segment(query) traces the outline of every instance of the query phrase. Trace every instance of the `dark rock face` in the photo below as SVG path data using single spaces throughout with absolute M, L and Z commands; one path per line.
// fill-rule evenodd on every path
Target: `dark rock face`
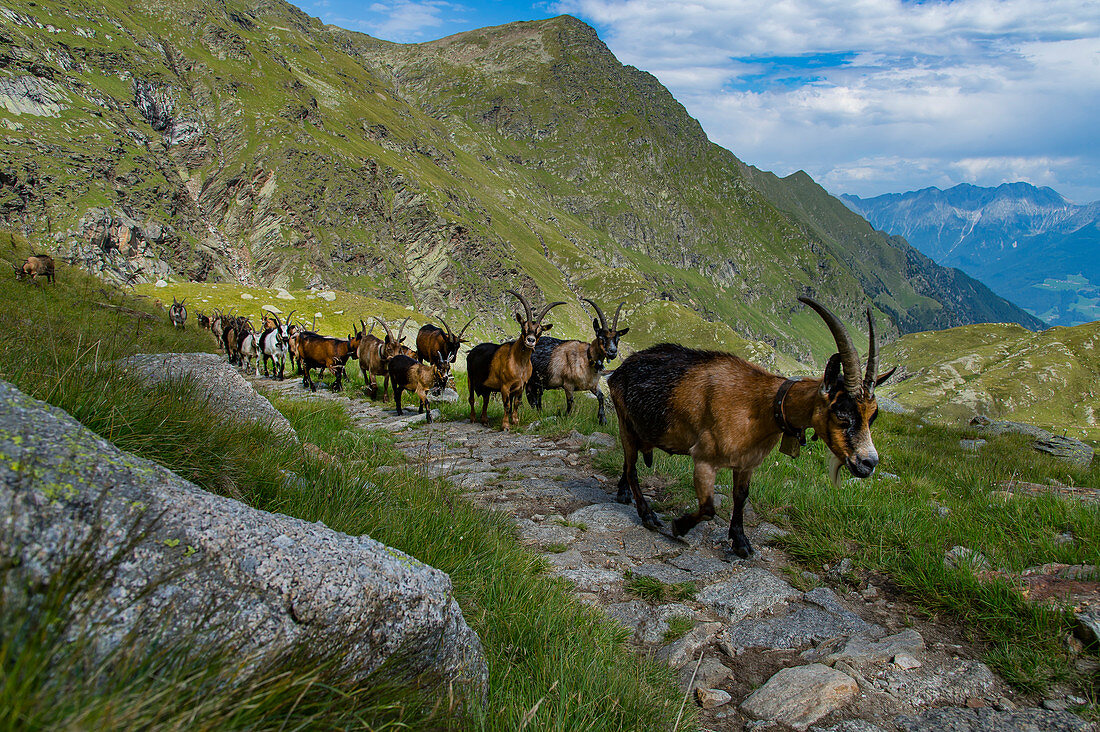
M 488 673 L 477 634 L 468 627 L 453 596 L 449 576 L 368 537 L 341 534 L 321 525 L 253 509 L 239 502 L 205 492 L 166 469 L 118 450 L 59 410 L 24 395 L 8 383 L 0 383 L 0 512 L 6 519 L 4 551 L 15 558 L 17 568 L 8 575 L 13 590 L 41 585 L 78 551 L 93 551 L 105 558 L 123 554 L 108 591 L 90 601 L 85 619 L 105 651 L 137 634 L 159 634 L 227 647 L 255 662 L 301 641 L 344 648 L 344 664 L 354 672 L 368 673 L 398 651 L 422 670 L 484 690 Z

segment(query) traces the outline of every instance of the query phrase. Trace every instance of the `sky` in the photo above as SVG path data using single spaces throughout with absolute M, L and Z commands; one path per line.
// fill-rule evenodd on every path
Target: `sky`
M 592 25 L 619 60 L 654 74 L 704 127 L 710 139 L 752 165 L 784 175 L 803 169 L 832 193 L 866 196 L 967 183 L 989 187 L 1018 180 L 1051 187 L 1077 204 L 1100 200 L 1100 0 L 683 0 L 457 0 L 301 0 L 300 7 L 326 22 L 396 42 L 421 42 L 484 26 L 570 14 Z

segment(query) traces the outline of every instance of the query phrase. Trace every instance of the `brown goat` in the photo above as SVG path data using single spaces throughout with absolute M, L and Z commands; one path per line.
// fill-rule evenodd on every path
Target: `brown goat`
M 426 324 L 419 329 L 416 340 L 416 359 L 422 362 L 433 363 L 440 354 L 452 364 L 456 361 L 461 343 L 467 342 L 461 337 L 472 323 L 474 318 L 467 323 L 458 334 L 455 334 L 447 322 L 441 317 L 444 328 L 440 328 L 432 324 Z
M 332 391 L 341 391 L 345 364 L 349 357 L 355 354 L 360 343 L 360 333 L 351 334 L 346 340 L 309 333 L 301 333 L 298 342 L 298 351 L 304 376 L 303 385 L 316 392 L 316 384 L 310 377 L 311 368 L 319 368 L 318 381 L 326 369 L 332 371 L 337 377 Z
M 520 335 L 516 340 L 501 344 L 485 343 L 474 347 L 467 355 L 467 368 L 469 387 L 470 420 L 475 423 L 475 396 L 480 395 L 483 399 L 481 422 L 487 424 L 487 406 L 491 393 L 500 391 L 504 408 L 502 429 L 507 431 L 511 423 L 518 421 L 518 412 L 525 386 L 532 373 L 531 356 L 541 334 L 552 329 L 552 324 L 542 325 L 542 320 L 552 308 L 566 303 L 559 301 L 550 303 L 535 317 L 526 298 L 514 290 L 505 290 L 520 300 L 524 308 L 526 317 L 517 313 L 515 317 L 521 328 Z
M 401 400 L 403 391 L 414 391 L 420 402 L 419 413 L 427 412 L 426 422 L 432 423 L 431 407 L 428 396 L 439 396 L 450 384 L 450 361 L 446 360 L 440 355 L 430 364 L 421 364 L 414 358 L 400 353 L 388 361 L 389 378 L 393 382 L 397 416 L 403 415 Z
M 405 347 L 400 343 L 404 340 L 403 331 L 409 319 L 407 317 L 400 327 L 398 335 L 395 336 L 389 326 L 379 317 L 375 316 L 375 320 L 383 326 L 386 334 L 383 340 L 368 333 L 362 337 L 357 352 L 357 356 L 366 387 L 371 397 L 376 399 L 378 391 L 377 377 L 381 376 L 383 380 L 382 402 L 388 399 L 390 376 L 388 369 L 388 361 L 395 356 L 400 355 Z M 361 319 L 361 326 L 365 329 L 365 325 Z
M 627 333 L 630 329 L 616 330 L 623 303 L 620 303 L 610 328 L 602 311 L 596 303 L 586 298 L 582 299 L 592 305 L 599 317 L 592 322 L 596 338 L 590 343 L 577 340 L 565 341 L 550 337 L 540 338 L 532 356 L 533 373 L 526 386 L 528 402 L 532 407 L 541 410 L 543 391 L 547 389 L 564 389 L 566 396 L 566 416 L 570 413 L 573 407 L 575 391 L 588 391 L 598 399 L 598 419 L 600 424 L 605 424 L 605 398 L 599 387 L 599 380 L 606 361 L 614 360 L 617 356 L 619 338 Z
M 55 264 L 53 258 L 48 255 L 42 254 L 28 256 L 20 267 L 14 267 L 17 280 L 21 280 L 30 275 L 33 282 L 38 285 L 38 277 L 45 277 L 48 283 L 53 283 L 55 280 Z
M 785 379 L 731 354 L 694 350 L 671 344 L 660 344 L 629 356 L 608 380 L 619 423 L 625 462 L 617 499 L 626 504 L 633 498 L 644 525 L 655 530 L 664 526 L 641 493 L 636 464 L 639 451 L 651 467 L 653 449 L 692 456 L 698 509 L 675 520 L 672 533 L 683 536 L 700 521 L 714 517 L 713 491 L 717 470 L 731 468 L 733 507 L 729 532 L 733 553 L 745 559 L 754 551 L 743 530 L 743 510 L 753 472 L 782 439 L 782 451 L 794 457 L 805 440 L 805 430 L 812 427 L 830 450 L 830 478 L 837 484 L 842 464 L 859 479 L 870 476 L 879 461 L 869 432 L 878 410 L 873 390 L 894 372 L 877 376 L 877 348 L 871 310 L 867 310 L 870 344 L 865 375 L 861 377 L 858 353 L 841 321 L 825 307 L 808 298 L 798 298 L 821 315 L 835 339 L 839 351 L 830 358 L 821 379 Z

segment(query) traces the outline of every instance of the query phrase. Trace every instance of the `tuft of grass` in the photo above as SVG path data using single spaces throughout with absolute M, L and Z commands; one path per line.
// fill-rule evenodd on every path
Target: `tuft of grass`
M 541 550 L 547 553 L 558 554 L 566 552 L 569 548 L 567 545 L 559 543 L 553 543 L 551 544 L 543 545 Z
M 657 602 L 669 599 L 678 601 L 691 600 L 697 592 L 696 584 L 692 581 L 672 584 L 667 584 L 655 578 L 636 574 L 628 570 L 624 574 L 624 587 L 626 591 L 640 598 Z
M 694 619 L 689 616 L 679 615 L 675 615 L 668 619 L 669 628 L 665 632 L 663 636 L 663 642 L 667 644 L 679 639 L 685 635 L 693 629 L 695 625 Z

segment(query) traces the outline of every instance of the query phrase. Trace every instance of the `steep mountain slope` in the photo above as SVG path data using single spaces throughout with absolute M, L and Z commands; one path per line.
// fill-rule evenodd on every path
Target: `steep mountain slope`
M 864 199 L 844 194 L 841 199 L 878 229 L 903 237 L 942 265 L 958 267 L 1048 322 L 1069 325 L 1100 319 L 1100 261 L 1091 255 L 1100 239 L 1100 202 L 1085 206 L 1075 205 L 1052 189 L 1023 183 L 1010 183 L 990 189 L 964 184 L 945 190 L 934 188 Z
M 1094 377 L 1100 369 L 1100 321 L 1072 327 L 1055 327 L 1036 334 L 1013 324 L 983 324 L 904 336 L 882 350 L 884 363 L 900 365 L 899 376 L 882 388 L 882 393 L 919 412 L 951 421 L 965 420 L 977 414 L 1017 420 L 1043 426 L 1061 435 L 1068 427 L 1070 437 L 1100 438 L 1100 390 Z
M 802 360 L 822 359 L 833 347 L 819 319 L 795 302 L 798 294 L 814 294 L 860 330 L 865 287 L 884 317 L 880 331 L 941 327 L 984 319 L 1025 320 L 1026 315 L 999 300 L 990 312 L 975 287 L 937 269 L 910 266 L 902 245 L 881 237 L 860 241 L 817 223 L 796 187 L 754 184 L 734 155 L 708 142 L 700 127 L 652 76 L 619 63 L 588 26 L 570 17 L 486 29 L 425 44 L 403 47 L 321 24 L 280 0 L 254 2 L 18 0 L 0 10 L 0 224 L 46 239 L 49 247 L 105 276 L 140 282 L 159 278 L 346 290 L 459 317 L 485 311 L 488 324 L 510 332 L 508 287 L 572 303 L 555 316 L 572 336 L 590 319 L 575 302 L 579 294 L 628 303 L 625 315 L 652 318 L 646 330 L 670 339 L 686 334 L 735 348 L 747 339 L 766 342 Z

